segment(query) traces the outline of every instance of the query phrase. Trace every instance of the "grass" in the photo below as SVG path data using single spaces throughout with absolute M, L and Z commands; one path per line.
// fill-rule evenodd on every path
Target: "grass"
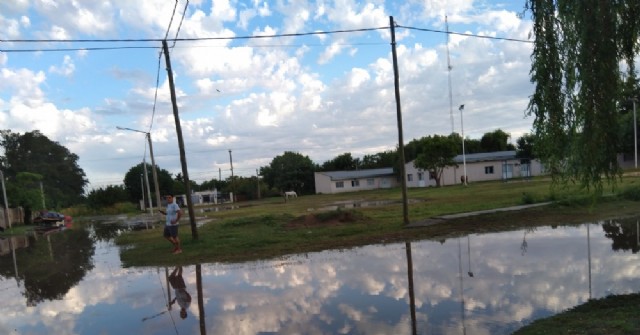
M 582 305 L 577 306 L 569 310 L 551 317 L 537 320 L 515 332 L 514 335 L 561 335 L 568 334 L 581 335 L 596 334 L 619 335 L 628 335 L 640 333 L 640 318 L 638 315 L 640 303 L 640 294 L 631 294 L 627 295 L 610 296 L 605 298 L 592 300 Z
M 272 198 L 235 204 L 235 209 L 198 213 L 198 221 L 211 220 L 197 229 L 198 240 L 193 237 L 187 214 L 180 227 L 184 253 L 180 255 L 169 254 L 170 244 L 162 238 L 160 230 L 139 231 L 121 235 L 117 240 L 118 245 L 124 246 L 121 256 L 124 266 L 158 266 L 178 263 L 189 264 L 208 262 L 232 262 L 269 259 L 293 254 L 382 243 L 424 239 L 439 239 L 466 234 L 515 229 L 540 225 L 577 223 L 615 216 L 638 214 L 635 194 L 640 193 L 640 178 L 626 176 L 620 183 L 615 197 L 596 198 L 584 194 L 577 187 L 551 192 L 549 179 L 541 178 L 525 181 L 473 183 L 466 187 L 460 186 L 412 189 L 408 190 L 408 215 L 411 222 L 422 221 L 440 215 L 491 209 L 555 200 L 555 205 L 532 209 L 526 212 L 502 213 L 452 220 L 426 227 L 407 229 L 403 221 L 402 195 L 399 189 L 389 189 L 328 195 L 306 195 L 285 202 L 282 198 Z M 335 209 L 346 204 L 353 208 Z M 341 221 L 347 215 L 350 219 Z

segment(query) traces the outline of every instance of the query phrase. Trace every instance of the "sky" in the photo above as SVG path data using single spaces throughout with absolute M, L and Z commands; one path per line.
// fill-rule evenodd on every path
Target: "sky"
M 230 177 L 232 159 L 234 175 L 250 177 L 285 151 L 300 153 L 319 165 L 346 152 L 357 158 L 398 147 L 398 125 L 391 43 L 390 16 L 394 18 L 404 143 L 430 135 L 449 135 L 452 130 L 474 140 L 498 128 L 510 134 L 512 143 L 531 130 L 533 117 L 525 115 L 533 88 L 529 76 L 532 49 L 530 17 L 523 14 L 525 1 L 495 0 L 318 1 L 198 0 L 110 0 L 16 0 L 0 2 L 0 89 L 0 127 L 18 134 L 37 130 L 76 154 L 89 182 L 87 190 L 122 184 L 127 171 L 144 160 L 151 162 L 144 132 L 151 134 L 156 165 L 175 175 L 181 172 L 180 152 L 165 60 L 161 40 L 167 38 L 189 177 L 196 182 Z

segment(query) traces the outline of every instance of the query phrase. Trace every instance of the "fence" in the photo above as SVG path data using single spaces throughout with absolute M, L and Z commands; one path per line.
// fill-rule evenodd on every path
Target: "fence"
M 23 208 L 20 207 L 16 208 L 9 208 L 8 216 L 12 226 L 18 224 L 24 224 L 24 212 Z M 6 221 L 5 210 L 4 208 L 0 208 L 0 227 L 7 229 L 10 225 Z

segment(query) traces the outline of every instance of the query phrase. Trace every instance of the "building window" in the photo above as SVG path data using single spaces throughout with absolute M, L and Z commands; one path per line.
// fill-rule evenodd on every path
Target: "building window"
M 359 180 L 352 180 L 351 182 L 351 186 L 354 187 L 359 187 Z
M 412 174 L 408 174 L 407 176 L 407 180 L 410 182 L 413 181 L 413 176 Z
M 424 173 L 422 172 L 418 172 L 418 180 L 420 181 L 424 181 Z
M 485 166 L 485 174 L 494 174 L 494 167 L 492 166 Z
M 373 178 L 369 178 L 368 180 L 367 178 L 367 185 L 370 186 L 374 186 L 375 184 L 375 182 Z
M 344 182 L 340 181 L 341 182 L 336 182 L 336 188 L 344 188 Z

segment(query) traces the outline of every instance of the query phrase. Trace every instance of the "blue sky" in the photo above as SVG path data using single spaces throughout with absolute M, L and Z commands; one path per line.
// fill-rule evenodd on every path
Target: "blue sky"
M 171 107 L 164 56 L 161 63 L 155 114 L 153 110 L 160 42 L 26 43 L 17 40 L 100 39 L 161 39 L 165 36 L 187 38 L 236 37 L 389 27 L 389 16 L 393 16 L 397 25 L 443 31 L 445 13 L 452 32 L 527 40 L 532 27 L 529 20 L 521 15 L 525 1 L 473 1 L 469 0 L 433 1 L 252 1 L 182 0 L 115 0 L 106 2 L 59 0 L 1 1 L 0 7 L 0 40 L 0 128 L 22 133 L 37 130 L 63 145 L 80 157 L 79 163 L 90 181 L 89 189 L 121 183 L 127 170 L 141 161 L 146 150 L 143 134 L 116 129 L 117 125 L 151 132 L 157 164 L 175 175 L 181 171 L 175 124 Z M 178 41 L 170 51 L 190 177 L 197 182 L 230 175 L 229 150 L 233 152 L 234 174 L 248 176 L 285 151 L 300 152 L 320 164 L 348 151 L 355 157 L 393 149 L 398 142 L 389 29 L 371 31 L 295 37 L 256 39 Z M 451 133 L 451 109 L 454 113 L 454 130 L 460 134 L 460 115 L 456 106 L 464 104 L 464 136 L 478 139 L 485 133 L 499 128 L 511 134 L 513 142 L 531 129 L 532 118 L 524 116 L 532 86 L 529 79 L 531 44 L 450 34 L 452 108 L 449 101 L 446 35 L 397 27 L 396 31 L 405 142 L 428 135 Z M 141 49 L 43 51 L 53 49 L 80 49 L 123 46 L 152 47 Z M 15 52 L 21 49 L 44 50 L 36 52 Z M 175 4 L 176 12 L 167 34 Z

